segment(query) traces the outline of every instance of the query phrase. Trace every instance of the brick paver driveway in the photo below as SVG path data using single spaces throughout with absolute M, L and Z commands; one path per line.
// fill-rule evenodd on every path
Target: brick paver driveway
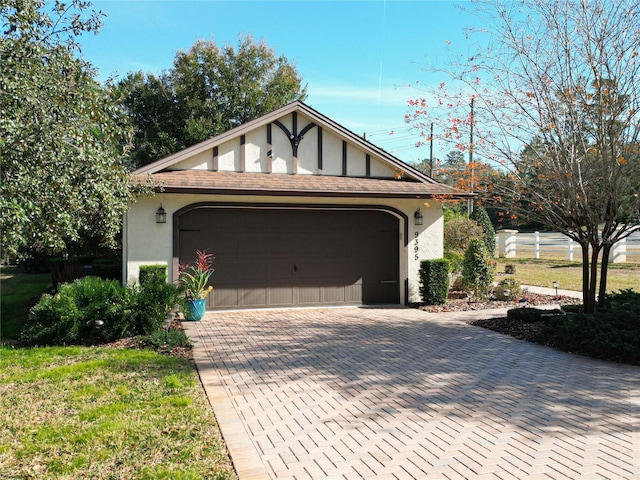
M 467 479 L 592 479 L 640 479 L 640 368 L 598 361 L 559 352 L 464 324 L 467 314 L 431 314 L 404 308 L 382 309 L 342 308 L 208 314 L 202 322 L 186 322 L 188 333 L 195 344 L 194 354 L 202 379 L 241 479 L 403 479 L 418 478 Z

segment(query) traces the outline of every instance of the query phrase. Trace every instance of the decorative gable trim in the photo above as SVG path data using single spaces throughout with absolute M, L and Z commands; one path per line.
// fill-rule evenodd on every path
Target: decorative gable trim
M 244 172 L 247 167 L 244 163 L 245 147 L 241 139 L 250 132 L 261 127 L 266 127 L 267 145 L 265 173 L 273 173 L 273 136 L 272 125 L 276 125 L 290 140 L 293 155 L 291 174 L 296 174 L 299 168 L 298 159 L 298 149 L 303 136 L 317 127 L 317 175 L 324 175 L 323 154 L 323 134 L 330 132 L 342 141 L 342 176 L 348 176 L 348 144 L 352 145 L 363 152 L 366 157 L 366 172 L 362 172 L 366 177 L 371 177 L 371 158 L 375 157 L 408 179 L 431 184 L 438 184 L 434 180 L 380 148 L 371 143 L 301 102 L 294 102 L 289 105 L 188 148 L 136 170 L 134 174 L 153 174 L 166 170 L 179 163 L 209 150 L 212 150 L 211 170 L 218 171 L 220 167 L 218 160 L 218 146 L 235 138 L 240 142 L 240 165 L 238 170 Z M 300 131 L 298 128 L 299 112 L 311 120 Z M 292 127 L 290 131 L 280 120 L 288 115 L 292 116 Z

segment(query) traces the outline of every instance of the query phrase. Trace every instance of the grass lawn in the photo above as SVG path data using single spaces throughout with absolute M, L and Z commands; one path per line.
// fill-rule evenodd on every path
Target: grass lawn
M 52 282 L 50 273 L 39 274 L 29 274 L 19 273 L 17 267 L 9 267 L 3 266 L 0 271 L 1 306 L 0 311 L 0 341 L 17 338 L 28 315 L 28 309 L 25 305 L 32 299 L 40 296 Z
M 499 281 L 507 277 L 513 278 L 522 285 L 529 285 L 553 288 L 552 282 L 556 280 L 560 282 L 560 288 L 569 290 L 582 291 L 582 264 L 565 260 L 549 259 L 510 259 L 498 258 L 497 263 L 497 271 L 496 280 Z M 609 264 L 607 283 L 607 292 L 619 291 L 623 289 L 633 289 L 640 292 L 640 263 L 626 263 L 624 264 Z M 515 265 L 516 270 L 515 275 L 504 275 L 506 263 Z
M 236 479 L 229 460 L 214 417 L 191 361 L 142 350 L 81 347 L 54 347 L 27 349 L 5 347 L 0 350 L 0 468 L 3 479 L 41 478 L 72 479 L 82 478 L 107 479 Z

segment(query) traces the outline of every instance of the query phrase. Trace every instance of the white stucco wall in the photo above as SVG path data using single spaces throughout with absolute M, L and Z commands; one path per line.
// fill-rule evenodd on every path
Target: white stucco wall
M 267 154 L 272 151 L 272 173 L 294 174 L 292 150 L 290 140 L 281 128 L 272 123 L 272 143 L 270 149 L 267 143 L 267 126 L 261 126 L 245 134 L 244 159 L 244 172 L 268 173 Z M 322 174 L 327 175 L 341 176 L 343 172 L 343 139 L 328 129 L 322 129 Z M 318 127 L 314 127 L 306 132 L 299 144 L 297 159 L 297 174 L 318 175 Z M 235 137 L 217 145 L 218 151 L 218 171 L 241 171 L 241 148 L 239 138 Z M 366 177 L 366 152 L 352 143 L 347 143 L 347 175 L 354 177 Z M 213 146 L 205 150 L 175 164 L 171 168 L 177 170 L 213 170 Z M 378 178 L 393 178 L 397 172 L 385 161 L 370 154 L 370 176 Z M 298 134 L 313 120 L 299 114 L 297 124 Z M 279 120 L 291 132 L 293 128 L 292 116 L 288 115 Z
M 247 202 L 251 203 L 312 204 L 382 205 L 392 207 L 404 213 L 408 218 L 408 228 L 409 236 L 406 246 L 404 236 L 404 219 L 400 221 L 399 249 L 400 283 L 400 299 L 404 301 L 404 279 L 408 278 L 409 301 L 419 301 L 418 289 L 419 285 L 418 274 L 421 260 L 443 257 L 443 221 L 441 204 L 433 200 L 348 199 L 334 198 L 296 197 L 220 196 L 198 195 L 157 194 L 156 196 L 144 198 L 132 205 L 124 219 L 123 281 L 128 282 L 137 281 L 140 266 L 146 264 L 167 264 L 169 277 L 173 279 L 173 213 L 186 206 L 201 202 Z M 167 214 L 167 224 L 155 224 L 155 213 L 161 203 Z M 422 226 L 414 226 L 414 213 L 418 207 L 424 218 Z

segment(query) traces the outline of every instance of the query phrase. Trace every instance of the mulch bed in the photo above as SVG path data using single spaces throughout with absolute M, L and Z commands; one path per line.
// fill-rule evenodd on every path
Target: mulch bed
M 479 302 L 469 301 L 464 293 L 457 293 L 453 292 L 444 305 L 414 305 L 418 309 L 432 313 L 469 311 L 502 308 L 516 308 L 528 306 L 555 305 L 581 304 L 582 300 L 570 297 L 541 295 L 528 293 L 524 301 L 500 301 L 496 300 Z M 520 339 L 533 342 L 542 326 L 542 323 L 527 323 L 517 320 L 512 320 L 505 317 L 495 318 L 468 322 L 472 325 L 481 327 Z

